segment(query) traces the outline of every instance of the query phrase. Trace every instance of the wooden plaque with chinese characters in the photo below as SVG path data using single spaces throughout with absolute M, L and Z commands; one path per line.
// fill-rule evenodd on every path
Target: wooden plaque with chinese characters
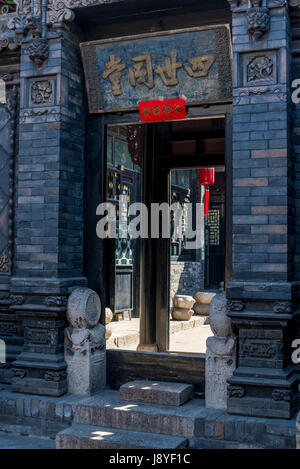
M 225 102 L 231 100 L 231 42 L 229 25 L 196 28 L 120 38 L 82 43 L 81 48 L 89 102 L 89 109 L 91 113 L 96 113 L 135 110 L 138 108 L 138 102 L 158 99 L 185 98 L 187 105 L 209 103 Z

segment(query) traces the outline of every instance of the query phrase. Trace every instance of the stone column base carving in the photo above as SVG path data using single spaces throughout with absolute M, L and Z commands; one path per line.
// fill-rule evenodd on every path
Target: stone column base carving
M 69 298 L 67 310 L 67 315 L 70 325 L 65 331 L 65 360 L 68 366 L 67 370 L 68 392 L 80 395 L 88 395 L 96 392 L 104 388 L 106 384 L 106 363 L 105 340 L 105 327 L 99 323 L 101 312 L 101 304 L 99 296 L 92 290 L 85 288 L 77 288 L 72 293 Z
M 215 337 L 209 337 L 206 343 L 207 345 L 205 371 L 205 401 L 206 407 L 220 409 L 227 409 L 227 381 L 232 375 L 236 367 L 236 339 L 232 333 L 231 322 L 226 313 L 226 294 L 222 293 L 215 296 L 211 302 L 210 309 L 210 325 Z

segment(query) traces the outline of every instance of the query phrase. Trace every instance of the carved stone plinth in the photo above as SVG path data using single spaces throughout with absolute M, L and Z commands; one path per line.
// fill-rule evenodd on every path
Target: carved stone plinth
M 295 295 L 294 284 L 284 283 L 244 283 L 235 281 L 227 284 L 227 307 L 228 313 L 238 334 L 238 365 L 232 376 L 228 381 L 228 393 L 227 410 L 229 414 L 248 415 L 259 417 L 290 419 L 297 410 L 297 385 L 298 379 L 295 367 L 290 364 L 292 350 L 290 345 L 295 333 L 295 327 L 292 319 Z
M 99 324 L 94 329 L 79 329 L 67 328 L 65 334 L 65 359 L 67 363 L 68 387 L 68 393 L 84 395 L 93 393 L 102 389 L 105 387 L 105 327 Z
M 206 407 L 221 409 L 227 409 L 227 381 L 231 376 L 236 367 L 236 339 L 233 335 L 231 326 L 231 322 L 226 313 L 226 297 L 224 292 L 215 296 L 212 301 L 210 307 L 210 325 L 215 337 L 209 337 L 206 343 L 207 345 L 205 371 L 205 399 Z
M 13 295 L 6 295 L 6 297 L 0 299 L 0 383 L 11 384 L 12 373 L 11 364 L 22 351 L 23 345 L 23 335 L 20 320 L 14 311 L 10 311 L 10 307 L 13 303 L 22 302 L 22 297 L 17 297 Z M 5 348 L 5 361 L 1 360 L 1 341 L 3 341 Z
M 34 309 L 34 305 L 30 305 L 30 309 L 19 310 L 18 314 L 21 319 L 24 330 L 24 346 L 22 351 L 12 364 L 12 377 L 11 382 L 13 391 L 23 393 L 44 395 L 57 397 L 67 393 L 67 385 L 66 364 L 64 360 L 63 347 L 63 331 L 65 326 L 64 311 L 58 311 L 59 308 L 53 308 L 53 311 L 38 311 Z
M 65 360 L 68 366 L 67 370 L 68 392 L 81 395 L 91 394 L 104 388 L 106 383 L 105 327 L 99 323 L 101 312 L 101 305 L 99 297 L 94 291 L 87 288 L 78 288 L 73 291 L 69 298 L 68 304 L 67 315 L 70 325 L 65 331 Z

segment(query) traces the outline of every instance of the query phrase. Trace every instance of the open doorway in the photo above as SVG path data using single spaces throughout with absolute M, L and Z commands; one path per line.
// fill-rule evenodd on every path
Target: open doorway
M 149 215 L 149 235 L 148 239 L 121 237 L 117 228 L 117 238 L 108 240 L 109 254 L 107 300 L 106 306 L 111 308 L 113 319 L 108 326 L 112 333 L 107 342 L 107 349 L 156 351 L 204 354 L 206 338 L 211 334 L 209 323 L 209 306 L 207 298 L 211 298 L 217 292 L 224 289 L 226 257 L 226 231 L 225 227 L 226 211 L 225 118 L 219 117 L 145 125 L 108 125 L 106 135 L 106 155 L 107 161 L 106 184 L 106 199 L 116 205 L 117 225 L 121 223 L 124 215 L 119 196 L 125 196 L 128 205 L 143 201 L 150 211 L 153 203 L 157 204 L 178 202 L 182 207 L 182 227 L 185 223 L 184 208 L 186 204 L 199 205 L 202 212 L 202 244 L 195 249 L 188 248 L 184 232 L 179 237 L 173 232 L 171 219 L 169 239 L 151 239 L 151 215 Z M 191 296 L 194 300 L 190 318 L 181 318 L 173 314 L 175 296 Z M 204 216 L 204 195 L 207 188 L 200 182 L 199 171 L 206 168 L 214 169 L 214 183 L 210 188 L 209 212 Z M 200 298 L 206 298 L 204 303 L 199 303 Z M 198 222 L 193 214 L 193 223 Z
M 182 219 L 183 232 L 180 238 L 175 232 L 171 238 L 170 277 L 170 322 L 169 351 L 191 353 L 206 353 L 206 339 L 213 334 L 209 325 L 209 313 L 210 303 L 216 293 L 224 290 L 225 276 L 225 166 L 216 168 L 209 168 L 213 176 L 213 181 L 201 180 L 206 174 L 206 169 L 171 170 L 171 201 L 181 203 L 183 215 Z M 199 239 L 198 246 L 187 241 L 185 231 L 187 223 L 185 219 L 187 212 L 186 207 L 188 203 L 191 207 L 191 211 L 194 215 L 194 225 L 197 225 Z M 211 182 L 211 186 L 205 186 L 203 182 Z M 195 212 L 198 205 L 198 214 Z

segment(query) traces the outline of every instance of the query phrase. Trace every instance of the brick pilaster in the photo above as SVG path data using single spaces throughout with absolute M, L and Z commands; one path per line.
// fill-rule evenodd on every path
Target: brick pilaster
M 74 43 L 66 33 L 61 31 L 57 35 L 54 28 L 49 38 L 49 58 L 42 66 L 36 66 L 29 58 L 26 43 L 22 46 L 20 75 L 21 81 L 19 153 L 17 187 L 16 244 L 15 274 L 12 279 L 11 292 L 23 296 L 23 304 L 15 307 L 24 329 L 24 349 L 13 364 L 14 377 L 12 381 L 13 390 L 38 394 L 59 395 L 66 392 L 66 367 L 63 350 L 63 334 L 67 297 L 71 287 L 86 283 L 82 276 L 83 230 L 84 123 L 85 113 L 83 98 L 83 78 L 78 44 Z
M 247 13 L 249 15 L 248 5 L 237 6 L 237 2 L 231 2 L 233 13 L 233 66 L 234 76 L 233 91 L 234 97 L 233 114 L 233 281 L 227 286 L 228 309 L 239 336 L 238 360 L 239 366 L 229 381 L 228 392 L 228 412 L 256 416 L 288 418 L 295 412 L 296 380 L 291 360 L 291 348 L 292 338 L 290 325 L 295 305 L 295 289 L 292 264 L 294 195 L 293 188 L 293 158 L 290 134 L 290 33 L 287 3 L 268 1 L 269 28 L 258 41 L 248 33 Z

